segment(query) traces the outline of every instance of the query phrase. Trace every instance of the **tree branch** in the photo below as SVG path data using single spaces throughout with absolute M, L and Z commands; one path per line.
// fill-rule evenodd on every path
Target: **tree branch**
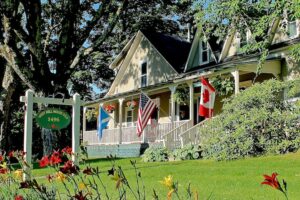
M 113 30 L 116 25 L 119 18 L 122 12 L 126 7 L 128 2 L 128 0 L 123 0 L 122 4 L 121 5 L 118 9 L 114 18 L 110 23 L 108 26 L 108 28 L 106 29 L 104 34 L 99 36 L 95 38 L 94 42 L 91 47 L 87 48 L 85 48 L 82 46 L 77 52 L 76 56 L 70 66 L 71 69 L 74 69 L 75 67 L 84 56 L 89 54 L 93 51 L 105 41 L 109 35 Z

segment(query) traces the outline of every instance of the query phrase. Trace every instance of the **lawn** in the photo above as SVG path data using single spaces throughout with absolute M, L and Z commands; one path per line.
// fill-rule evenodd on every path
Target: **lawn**
M 135 158 L 138 168 L 141 172 L 146 188 L 146 193 L 147 199 L 152 199 L 152 192 L 154 188 L 162 199 L 166 199 L 167 189 L 158 182 L 168 175 L 172 175 L 174 179 L 179 182 L 179 189 L 185 196 L 185 189 L 190 181 L 193 191 L 197 190 L 199 194 L 199 199 L 206 199 L 212 193 L 212 199 L 228 199 L 232 200 L 251 199 L 284 199 L 282 194 L 268 186 L 260 185 L 263 180 L 263 174 L 270 174 L 277 171 L 280 182 L 284 178 L 288 184 L 288 191 L 289 199 L 299 199 L 300 195 L 300 153 L 293 154 L 261 157 L 257 158 L 249 158 L 241 160 L 219 162 L 207 160 L 181 161 L 158 163 L 143 163 L 140 158 Z M 111 168 L 111 164 L 109 161 L 103 159 L 90 161 L 92 166 L 98 166 L 104 172 L 102 177 L 108 188 L 109 192 L 112 196 L 116 196 L 117 192 L 114 181 L 107 177 L 107 170 Z M 130 164 L 130 159 L 117 159 L 116 164 L 121 166 L 130 183 L 135 187 L 135 179 L 134 171 Z M 36 176 L 44 176 L 49 173 L 49 169 L 35 169 L 32 173 Z M 43 177 L 38 181 L 45 181 Z M 183 195 L 182 199 L 186 199 Z

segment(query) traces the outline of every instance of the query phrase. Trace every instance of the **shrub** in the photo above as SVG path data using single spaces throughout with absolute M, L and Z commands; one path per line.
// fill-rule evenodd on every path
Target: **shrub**
M 223 108 L 223 112 L 218 116 L 213 119 L 208 121 L 205 126 L 200 128 L 200 135 L 204 158 L 213 158 L 219 160 L 227 160 L 239 158 L 247 156 L 255 156 L 270 153 L 284 153 L 296 151 L 300 146 L 300 132 L 299 123 L 300 109 L 299 104 L 292 103 L 282 100 L 284 94 L 288 94 L 299 86 L 299 80 L 287 82 L 283 82 L 275 80 L 269 80 L 260 84 L 256 84 L 236 96 L 225 101 Z
M 199 159 L 201 156 L 201 150 L 199 145 L 193 145 L 189 144 L 180 149 L 176 149 L 172 152 L 172 156 L 173 156 L 175 160 L 190 160 Z
M 142 160 L 145 162 L 161 162 L 168 161 L 169 157 L 169 153 L 167 149 L 165 148 L 149 147 L 151 148 L 146 149 L 146 150 L 142 156 Z

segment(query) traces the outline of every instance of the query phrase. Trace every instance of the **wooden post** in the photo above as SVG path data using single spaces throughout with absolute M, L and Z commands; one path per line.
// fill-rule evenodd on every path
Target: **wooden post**
M 24 169 L 23 180 L 30 180 L 31 174 L 30 170 L 32 158 L 32 127 L 33 103 L 33 96 L 34 92 L 32 90 L 28 90 L 26 91 L 25 100 L 25 108 L 24 135 L 24 143 L 23 150 L 25 153 L 24 159 L 28 166 L 24 165 Z
M 72 150 L 73 154 L 72 156 L 72 160 L 77 166 L 79 163 L 78 158 L 80 151 L 79 140 L 80 142 L 80 104 L 81 106 L 80 95 L 77 93 L 73 95 L 73 104 L 72 109 L 73 107 L 72 119 L 73 117 L 72 124 Z
M 190 97 L 190 104 L 189 102 L 190 108 L 189 108 L 190 110 L 190 115 L 189 119 L 193 122 L 191 123 L 194 124 L 194 91 L 193 82 L 191 81 L 189 82 L 188 82 Z
M 82 120 L 83 126 L 82 124 L 83 128 L 83 133 L 86 132 L 86 115 L 87 107 L 83 107 L 83 116 Z
M 119 144 L 122 144 L 122 117 L 123 113 L 122 115 L 123 111 L 122 113 L 123 109 L 123 104 L 124 98 L 120 98 L 122 99 L 119 99 Z
M 235 94 L 236 96 L 239 92 L 239 71 L 236 67 L 235 71 L 231 72 L 232 76 L 233 75 L 235 83 Z
M 177 86 L 178 85 L 172 85 L 174 86 L 169 86 L 169 88 L 171 92 L 171 116 L 172 124 L 172 128 L 174 128 L 175 114 L 175 105 L 174 94 L 176 90 Z

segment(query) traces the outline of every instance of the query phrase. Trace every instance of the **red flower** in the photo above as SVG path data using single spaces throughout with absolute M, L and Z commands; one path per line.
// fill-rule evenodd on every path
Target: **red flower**
M 16 195 L 14 199 L 17 200 L 24 200 L 23 196 L 19 195 L 17 195 L 17 197 Z
M 68 146 L 64 148 L 60 151 L 63 153 L 67 154 L 72 155 L 72 148 Z
M 51 175 L 47 175 L 46 177 L 49 182 L 53 182 L 52 181 L 54 177 Z
M 87 168 L 83 170 L 83 173 L 87 175 L 92 175 L 93 173 L 91 168 L 87 167 Z
M 63 167 L 60 167 L 60 171 L 65 174 L 77 174 L 79 170 L 79 167 L 73 164 L 73 162 L 69 160 L 69 161 L 66 162 Z
M 78 191 L 80 192 L 73 197 L 77 200 L 86 200 L 87 198 L 86 199 L 87 194 L 83 196 L 83 195 L 82 191 Z
M 0 174 L 6 174 L 8 171 L 8 169 L 6 168 L 1 168 L 0 170 Z
M 273 172 L 271 176 L 265 175 L 263 175 L 265 179 L 261 184 L 269 185 L 270 186 L 276 189 L 280 190 L 281 188 L 281 187 L 276 177 L 277 177 L 278 174 L 275 172 L 274 174 Z
M 53 151 L 55 152 L 51 155 L 50 160 L 50 165 L 53 165 L 61 163 L 62 161 L 60 157 L 60 153 L 57 151 Z
M 30 186 L 29 182 L 25 181 L 24 182 L 20 182 L 20 189 L 25 188 L 30 188 Z
M 10 151 L 8 154 L 9 158 L 15 157 L 14 156 L 14 151 Z
M 41 167 L 45 167 L 49 165 L 49 160 L 48 156 L 46 156 L 42 157 L 42 158 L 39 162 L 39 166 Z
M 0 155 L 0 162 L 2 162 L 4 160 L 2 155 Z

